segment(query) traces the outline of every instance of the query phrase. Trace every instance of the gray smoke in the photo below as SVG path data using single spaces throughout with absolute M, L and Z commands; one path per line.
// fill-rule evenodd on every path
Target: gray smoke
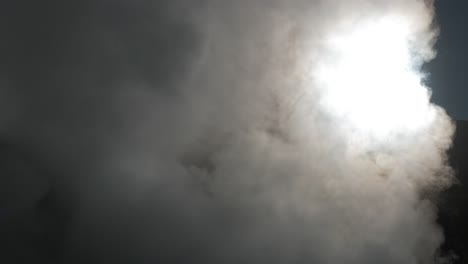
M 38 190 L 18 189 L 31 204 L 50 188 L 60 189 L 58 197 L 74 205 L 64 237 L 59 263 L 441 263 L 437 250 L 443 241 L 442 231 L 436 223 L 435 196 L 450 184 L 451 172 L 445 152 L 450 148 L 453 125 L 443 109 L 429 105 L 435 116 L 430 123 L 416 131 L 396 133 L 382 142 L 367 136 L 360 137 L 352 127 L 338 121 L 321 107 L 320 100 L 323 93 L 311 74 L 329 55 L 323 47 L 323 39 L 339 25 L 351 26 L 361 18 L 400 15 L 410 20 L 417 67 L 434 56 L 432 47 L 437 31 L 434 27 L 432 3 L 423 0 L 289 1 L 126 1 L 81 1 L 70 6 L 51 0 L 43 4 L 29 2 L 29 14 L 21 4 L 11 4 L 13 16 L 5 18 L 16 30 L 7 32 L 2 51 L 9 67 L 3 67 L 2 102 L 19 102 L 2 104 L 1 129 L 5 138 L 31 149 L 52 172 L 48 174 L 27 174 Z

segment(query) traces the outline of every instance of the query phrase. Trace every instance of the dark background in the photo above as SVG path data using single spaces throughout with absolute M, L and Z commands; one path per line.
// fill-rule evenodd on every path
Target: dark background
M 459 182 L 443 193 L 441 199 L 439 206 L 439 222 L 444 228 L 446 242 L 443 248 L 446 252 L 452 251 L 460 257 L 455 263 L 467 263 L 468 261 L 468 200 L 468 165 L 467 161 L 468 151 L 468 121 L 458 121 L 456 135 L 454 141 L 452 150 L 450 152 L 450 161 L 456 173 Z
M 438 52 L 436 58 L 428 64 L 426 70 L 430 73 L 429 80 L 429 85 L 433 90 L 433 101 L 437 104 L 442 105 L 454 119 L 461 120 L 468 120 L 468 88 L 467 84 L 468 78 L 468 48 L 468 1 L 462 0 L 439 0 L 435 1 L 437 21 L 440 28 L 440 35 L 436 47 Z
M 455 263 L 468 263 L 468 257 L 468 179 L 468 122 L 463 120 L 468 120 L 468 88 L 467 84 L 468 76 L 468 49 L 468 2 L 463 0 L 441 0 L 435 1 L 437 20 L 441 31 L 436 47 L 438 51 L 437 58 L 426 65 L 430 74 L 429 85 L 433 91 L 433 102 L 444 107 L 451 117 L 458 120 L 456 135 L 453 144 L 453 148 L 450 152 L 450 160 L 456 172 L 459 183 L 453 186 L 442 195 L 441 204 L 439 204 L 439 221 L 443 226 L 446 238 L 446 242 L 443 248 L 446 252 L 452 251 L 460 257 Z

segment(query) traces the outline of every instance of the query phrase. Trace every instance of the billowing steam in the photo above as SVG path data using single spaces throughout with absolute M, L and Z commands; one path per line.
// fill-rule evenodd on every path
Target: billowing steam
M 49 142 L 48 152 L 56 152 L 65 165 L 60 171 L 71 169 L 78 207 L 68 229 L 64 263 L 114 262 L 137 263 L 438 263 L 438 249 L 443 241 L 442 231 L 435 221 L 436 209 L 430 198 L 450 183 L 451 173 L 444 154 L 450 146 L 453 126 L 444 110 L 430 103 L 430 90 L 423 85 L 427 74 L 421 71 L 422 64 L 434 57 L 433 44 L 438 33 L 433 24 L 433 8 L 431 2 L 422 0 L 276 1 L 195 1 L 191 5 L 180 1 L 120 1 L 109 4 L 109 14 L 101 1 L 85 4 L 80 8 L 93 10 L 75 28 L 80 40 L 75 48 L 85 50 L 72 57 L 78 61 L 68 76 L 67 68 L 58 72 L 73 81 L 65 82 L 73 92 L 63 100 L 73 102 L 75 97 L 88 101 L 90 94 L 101 99 L 83 106 L 62 106 L 72 113 L 75 108 L 88 113 L 82 121 L 47 121 L 48 112 L 23 114 L 35 121 L 39 134 L 32 139 Z M 52 131 L 59 136 L 47 139 Z

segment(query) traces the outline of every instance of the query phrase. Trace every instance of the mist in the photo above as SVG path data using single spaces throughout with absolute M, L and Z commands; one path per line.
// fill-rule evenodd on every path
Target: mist
M 82 1 L 68 5 L 59 1 L 50 0 L 43 2 L 17 1 L 4 4 L 0 29 L 4 38 L 0 46 L 4 62 L 0 69 L 0 132 L 7 148 L 1 154 L 23 162 L 22 169 L 5 165 L 1 187 L 2 206 L 14 212 L 28 212 L 47 197 L 55 202 L 51 213 L 44 218 L 33 216 L 19 227 L 34 227 L 34 235 L 40 241 L 57 240 L 48 249 L 22 242 L 29 232 L 13 235 L 24 261 L 39 260 L 54 263 L 425 263 L 445 263 L 438 249 L 444 241 L 442 229 L 436 224 L 437 194 L 449 186 L 454 179 L 445 154 L 450 147 L 454 126 L 444 110 L 430 102 L 430 89 L 423 84 L 430 75 L 421 71 L 421 66 L 436 55 L 433 47 L 438 33 L 432 2 L 419 0 L 294 1 L 126 1 Z M 407 26 L 406 38 L 411 44 L 411 70 L 418 73 L 423 96 L 419 98 L 424 121 L 417 125 L 373 117 L 371 125 L 397 124 L 382 131 L 359 127 L 346 115 L 327 106 L 328 90 L 318 76 L 319 70 L 335 58 L 326 41 L 332 34 L 351 31 L 363 23 L 387 16 L 398 16 Z M 350 84 L 342 102 L 356 105 L 365 94 L 354 93 Z M 388 105 L 390 113 L 399 113 L 402 106 L 398 97 Z M 384 75 L 383 84 L 394 79 L 390 71 Z M 9 250 L 4 256 L 11 257 L 18 253 Z M 6 218 L 17 219 L 23 217 L 5 214 Z

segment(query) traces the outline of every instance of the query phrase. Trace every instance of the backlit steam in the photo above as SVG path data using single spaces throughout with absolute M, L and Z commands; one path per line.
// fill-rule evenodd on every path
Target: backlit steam
M 200 136 L 191 142 L 192 134 L 186 137 L 189 142 L 182 159 L 189 176 L 200 181 L 203 189 L 215 202 L 207 205 L 209 213 L 218 212 L 218 206 L 231 208 L 240 219 L 219 226 L 233 231 L 228 237 L 229 247 L 207 243 L 218 252 L 233 251 L 238 262 L 249 263 L 436 263 L 437 251 L 443 240 L 441 231 L 435 222 L 435 208 L 426 194 L 436 192 L 449 184 L 451 172 L 447 165 L 445 152 L 449 147 L 453 130 L 451 122 L 443 110 L 430 103 L 430 93 L 423 83 L 424 74 L 419 71 L 422 64 L 433 57 L 432 46 L 436 33 L 432 26 L 432 8 L 427 1 L 395 1 L 390 7 L 382 1 L 330 1 L 321 5 L 302 1 L 276 2 L 270 6 L 259 0 L 244 4 L 213 5 L 195 19 L 205 39 L 203 52 L 187 82 L 186 98 L 191 98 L 190 119 L 197 120 Z M 219 262 L 230 262 L 222 257 Z
M 426 74 L 421 72 L 421 65 L 435 56 L 432 48 L 437 32 L 433 27 L 433 7 L 428 0 L 273 0 L 133 1 L 82 0 L 70 5 L 47 0 L 56 9 L 44 4 L 45 15 L 54 13 L 59 23 L 47 16 L 43 24 L 25 24 L 20 18 L 37 13 L 35 8 L 13 15 L 22 30 L 31 32 L 2 40 L 3 46 L 21 49 L 3 53 L 12 67 L 3 67 L 9 84 L 19 91 L 13 101 L 26 108 L 0 126 L 18 142 L 33 145 L 53 169 L 65 176 L 50 181 L 55 187 L 70 184 L 63 192 L 72 197 L 77 207 L 64 231 L 62 263 L 128 263 L 337 264 L 431 264 L 440 261 L 438 250 L 443 241 L 443 232 L 436 223 L 436 209 L 431 198 L 451 182 L 451 170 L 447 163 L 446 151 L 450 147 L 453 125 L 444 110 L 430 103 L 430 93 L 423 83 Z M 49 42 L 36 40 L 37 36 L 50 38 Z M 52 221 L 49 226 L 61 228 Z M 31 46 L 27 52 L 20 48 Z
M 421 83 L 422 76 L 419 72 L 417 58 L 411 56 L 419 56 L 412 46 L 411 39 L 413 33 L 404 17 L 390 17 L 385 17 L 361 21 L 350 27 L 342 29 L 328 37 L 325 44 L 329 50 L 330 56 L 316 72 L 318 83 L 324 90 L 323 105 L 342 121 L 348 121 L 362 132 L 370 133 L 374 136 L 385 136 L 393 132 L 400 132 L 404 133 L 420 129 L 432 122 L 434 113 L 429 104 L 429 94 L 426 87 Z

